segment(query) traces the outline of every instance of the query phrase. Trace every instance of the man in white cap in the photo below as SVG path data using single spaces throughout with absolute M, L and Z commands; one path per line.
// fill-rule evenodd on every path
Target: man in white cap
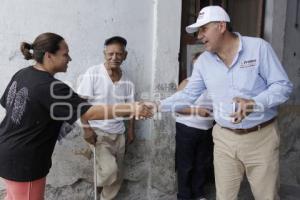
M 217 123 L 213 128 L 214 150 L 214 163 L 217 200 L 236 200 L 244 172 L 246 174 L 254 196 L 256 200 L 272 200 L 279 199 L 278 190 L 279 146 L 279 133 L 276 125 L 277 107 L 288 99 L 293 87 L 276 55 L 269 43 L 260 38 L 246 37 L 242 36 L 238 33 L 233 33 L 229 29 L 230 18 L 224 9 L 218 6 L 209 6 L 202 9 L 196 22 L 185 29 L 189 33 L 199 32 L 197 36 L 205 47 L 206 51 L 200 55 L 195 64 L 192 75 L 185 89 L 160 102 L 161 109 L 170 112 L 176 103 L 182 105 L 182 101 L 188 104 L 193 103 L 206 88 L 213 102 L 214 117 Z M 181 109 L 183 106 L 177 106 L 176 110 Z

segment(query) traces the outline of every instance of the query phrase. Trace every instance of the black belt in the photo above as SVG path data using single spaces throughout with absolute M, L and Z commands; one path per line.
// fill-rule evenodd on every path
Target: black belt
M 273 118 L 256 126 L 250 128 L 244 129 L 233 129 L 225 127 L 221 127 L 223 128 L 234 132 L 238 134 L 247 134 L 251 132 L 257 131 L 267 126 L 276 120 L 276 117 Z

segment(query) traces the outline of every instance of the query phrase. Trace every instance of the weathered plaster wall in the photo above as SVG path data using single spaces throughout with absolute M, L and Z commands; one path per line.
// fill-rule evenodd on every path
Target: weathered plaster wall
M 300 2 L 296 0 L 289 0 L 287 6 L 285 32 L 283 56 L 283 64 L 286 69 L 290 79 L 294 85 L 293 93 L 288 103 L 282 107 L 280 128 L 281 127 L 282 144 L 281 149 L 281 180 L 282 192 L 285 197 L 299 199 L 300 197 L 300 139 L 299 135 L 300 131 L 300 60 L 300 47 L 299 43 L 300 37 L 300 29 L 299 25 L 300 21 Z
M 264 39 L 265 39 L 271 43 L 273 48 L 277 54 L 280 60 L 282 61 L 283 57 L 285 31 L 285 29 L 287 10 L 287 1 L 281 0 L 266 0 L 265 11 L 264 32 Z
M 299 106 L 300 98 L 300 49 L 299 43 L 300 37 L 300 27 L 296 28 L 295 24 L 300 21 L 300 4 L 297 5 L 297 0 L 281 1 L 283 0 L 266 0 L 266 7 L 265 32 L 265 37 L 272 45 L 275 51 L 279 57 L 290 79 L 294 85 L 294 89 L 289 101 L 280 107 L 280 112 L 278 120 L 281 136 L 280 163 L 280 173 L 281 199 L 295 200 L 300 198 L 300 142 L 299 134 L 300 130 L 299 121 L 300 123 L 300 104 Z M 298 10 L 298 17 L 297 14 L 297 8 Z

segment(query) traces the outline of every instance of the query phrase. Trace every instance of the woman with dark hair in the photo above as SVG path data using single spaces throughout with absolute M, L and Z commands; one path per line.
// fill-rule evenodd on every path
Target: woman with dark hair
M 81 98 L 66 84 L 53 77 L 58 72 L 66 72 L 68 64 L 71 59 L 68 53 L 68 45 L 62 37 L 53 33 L 43 33 L 37 37 L 32 44 L 23 42 L 21 45 L 21 50 L 26 60 L 33 59 L 37 62 L 35 65 L 24 68 L 15 73 L 7 87 L 0 101 L 1 105 L 6 109 L 6 115 L 0 125 L 0 175 L 4 180 L 7 192 L 6 200 L 40 200 L 44 199 L 44 194 L 46 177 L 51 166 L 51 158 L 57 139 L 67 126 L 73 124 L 79 117 L 85 124 L 88 120 L 99 119 L 110 119 L 114 117 L 136 116 L 137 117 L 151 117 L 152 113 L 149 107 L 141 103 L 90 106 L 85 100 Z

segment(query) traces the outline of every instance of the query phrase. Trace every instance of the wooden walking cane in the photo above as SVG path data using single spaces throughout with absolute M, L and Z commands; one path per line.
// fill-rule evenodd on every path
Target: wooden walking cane
M 94 145 L 93 146 L 93 162 L 94 178 L 94 200 L 97 200 L 97 176 L 96 161 L 96 149 Z

